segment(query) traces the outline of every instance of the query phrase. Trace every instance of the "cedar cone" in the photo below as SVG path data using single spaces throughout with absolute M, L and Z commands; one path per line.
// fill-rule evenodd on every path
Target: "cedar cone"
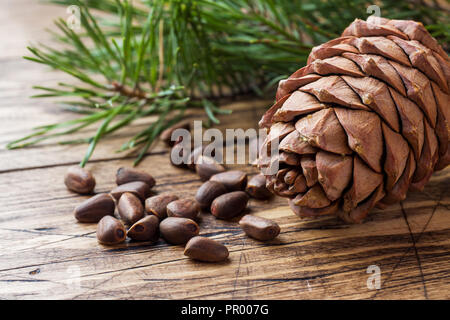
M 448 56 L 420 22 L 368 17 L 367 21 L 357 19 L 343 31 L 342 36 L 314 48 L 310 54 L 306 66 L 293 73 L 288 79 L 280 81 L 276 97 L 276 103 L 265 113 L 260 122 L 260 126 L 268 129 L 268 134 L 260 150 L 269 150 L 268 155 L 262 152 L 259 161 L 260 168 L 268 167 L 277 160 L 279 168 L 276 174 L 266 175 L 267 186 L 273 193 L 288 198 L 291 209 L 300 217 L 312 217 L 330 214 L 335 214 L 350 223 L 360 223 L 374 206 L 382 208 L 405 199 L 408 190 L 422 190 L 434 171 L 445 168 L 450 162 L 449 140 L 450 136 L 450 61 Z M 270 145 L 277 138 L 279 142 L 277 154 L 270 155 Z

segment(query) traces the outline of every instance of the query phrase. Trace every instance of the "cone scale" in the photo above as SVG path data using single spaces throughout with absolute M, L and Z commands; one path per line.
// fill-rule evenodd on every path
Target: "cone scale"
M 374 206 L 382 208 L 405 199 L 408 190 L 422 190 L 434 171 L 445 168 L 450 162 L 450 62 L 447 54 L 421 24 L 413 21 L 379 19 L 370 17 L 365 21 L 357 19 L 343 32 L 342 36 L 314 48 L 310 54 L 306 66 L 293 73 L 288 79 L 280 81 L 276 96 L 276 102 L 262 117 L 259 125 L 269 131 L 262 147 L 268 149 L 274 139 L 278 139 L 278 155 L 260 156 L 259 164 L 262 169 L 277 160 L 280 168 L 275 174 L 266 175 L 266 186 L 275 194 L 288 198 L 291 209 L 300 217 L 311 217 L 334 214 L 351 223 L 361 223 Z

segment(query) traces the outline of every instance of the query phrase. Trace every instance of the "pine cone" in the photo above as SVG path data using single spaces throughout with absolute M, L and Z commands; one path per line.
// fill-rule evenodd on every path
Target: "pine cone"
M 279 168 L 276 174 L 266 175 L 267 186 L 273 193 L 288 198 L 291 209 L 300 217 L 308 217 L 335 214 L 348 222 L 360 223 L 374 206 L 382 208 L 405 199 L 408 190 L 422 190 L 434 171 L 442 169 L 450 163 L 450 95 L 450 60 L 445 52 L 421 24 L 413 21 L 393 20 L 371 17 L 365 21 L 357 19 L 343 32 L 342 36 L 314 48 L 309 56 L 307 65 L 279 83 L 275 104 L 265 113 L 260 122 L 260 126 L 268 129 L 268 135 L 262 146 L 262 150 L 269 150 L 273 142 L 278 139 L 278 153 L 265 155 L 263 151 L 258 164 L 263 169 L 278 161 Z

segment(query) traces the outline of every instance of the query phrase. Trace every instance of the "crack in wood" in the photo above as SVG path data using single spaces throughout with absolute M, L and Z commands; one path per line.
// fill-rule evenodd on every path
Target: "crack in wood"
M 240 254 L 238 266 L 236 270 L 236 274 L 233 286 L 233 290 L 232 299 L 234 298 L 234 293 L 236 290 L 237 283 L 239 276 L 240 269 L 242 261 L 243 255 L 245 254 L 244 251 L 246 250 L 244 250 L 246 239 L 247 238 L 243 238 L 242 243 L 241 250 L 239 250 L 240 252 Z
M 383 290 L 385 289 L 385 283 L 387 283 L 391 278 L 393 274 L 397 268 L 403 261 L 406 256 L 414 246 L 417 249 L 413 241 L 413 246 L 409 246 L 407 249 L 394 266 L 392 270 L 389 274 L 387 279 L 382 283 L 382 289 L 377 291 L 371 298 L 371 299 L 375 299 L 378 295 Z M 441 205 L 440 202 L 442 198 L 442 194 L 440 194 L 436 203 L 433 207 L 433 209 L 430 216 L 419 234 L 415 243 L 418 243 L 420 240 L 425 231 L 433 217 L 438 207 Z M 408 227 L 409 232 L 411 237 L 414 238 L 411 232 L 411 230 L 408 222 L 406 217 L 406 213 L 403 204 L 403 202 L 401 202 L 401 206 L 402 214 Z
M 400 203 L 402 213 L 408 228 L 410 234 L 411 240 L 413 243 L 413 247 L 417 262 L 418 267 L 419 269 L 422 282 L 423 286 L 424 294 L 425 299 L 428 299 L 428 297 L 426 285 L 424 276 L 421 262 L 420 258 L 416 244 L 416 241 L 412 232 L 412 230 L 407 217 L 406 211 L 403 204 L 403 200 Z

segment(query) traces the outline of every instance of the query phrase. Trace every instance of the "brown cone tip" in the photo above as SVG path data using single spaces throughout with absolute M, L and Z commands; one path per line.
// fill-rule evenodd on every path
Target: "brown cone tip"
M 366 21 L 357 19 L 345 29 L 341 37 L 313 48 L 309 56 L 307 65 L 293 73 L 288 79 L 280 81 L 276 97 L 276 102 L 261 119 L 260 126 L 268 129 L 268 136 L 262 146 L 259 167 L 266 169 L 278 165 L 278 171 L 266 173 L 266 186 L 273 193 L 288 198 L 291 209 L 300 217 L 311 217 L 333 214 L 350 223 L 361 223 L 374 206 L 381 208 L 405 199 L 408 190 L 422 190 L 434 172 L 450 165 L 450 58 L 420 22 L 369 17 Z M 278 153 L 270 152 L 270 147 L 278 145 Z

